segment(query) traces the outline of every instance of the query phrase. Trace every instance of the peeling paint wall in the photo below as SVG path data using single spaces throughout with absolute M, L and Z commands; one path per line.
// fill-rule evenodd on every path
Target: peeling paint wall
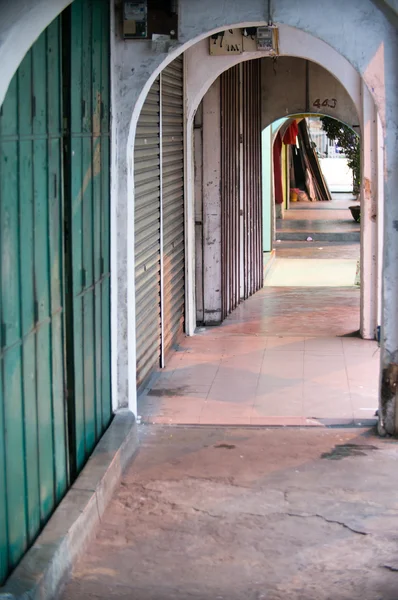
M 299 58 L 282 56 L 276 59 L 268 58 L 262 59 L 262 123 L 263 129 L 283 116 L 306 113 L 325 114 L 340 120 L 358 129 L 360 121 L 359 114 L 360 110 L 341 83 L 328 71 L 314 62 Z M 360 88 L 360 76 L 354 70 L 351 75 L 352 79 L 351 86 Z
M 220 82 L 218 78 L 213 84 L 203 99 L 203 280 L 204 302 L 204 315 L 203 322 L 208 325 L 220 323 L 222 318 L 221 297 L 221 204 L 220 187 L 221 165 L 221 147 Z

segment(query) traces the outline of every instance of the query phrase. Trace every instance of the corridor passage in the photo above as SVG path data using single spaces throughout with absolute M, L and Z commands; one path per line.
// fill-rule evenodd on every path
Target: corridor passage
M 241 305 L 221 326 L 199 329 L 196 336 L 185 339 L 170 359 L 168 365 L 140 398 L 139 413 L 145 423 L 182 424 L 263 425 L 302 425 L 321 426 L 326 424 L 374 423 L 377 404 L 379 353 L 376 342 L 361 340 L 356 334 L 359 323 L 359 287 L 266 287 Z M 285 248 L 283 256 L 301 256 L 301 248 Z M 354 251 L 344 246 L 340 248 L 340 255 L 346 256 Z M 329 255 L 328 247 L 322 254 L 326 259 Z M 332 246 L 331 254 L 336 257 L 336 248 Z

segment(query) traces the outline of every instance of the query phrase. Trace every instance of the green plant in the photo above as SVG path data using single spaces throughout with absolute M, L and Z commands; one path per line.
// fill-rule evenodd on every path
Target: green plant
M 328 138 L 333 141 L 337 141 L 338 146 L 342 149 L 348 160 L 348 166 L 352 169 L 353 175 L 353 190 L 355 194 L 358 194 L 360 190 L 361 177 L 360 154 L 360 138 L 351 128 L 339 121 L 330 117 L 325 116 L 321 117 L 322 127 L 326 133 Z

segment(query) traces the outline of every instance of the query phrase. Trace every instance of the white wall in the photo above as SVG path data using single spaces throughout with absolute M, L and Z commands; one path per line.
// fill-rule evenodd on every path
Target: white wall
M 273 204 L 273 186 L 272 177 L 273 173 L 272 168 L 272 147 L 273 143 L 272 134 L 272 126 L 269 126 L 262 131 L 262 202 L 263 232 L 262 236 L 263 240 L 263 252 L 270 252 L 272 249 L 272 220 L 273 212 L 272 208 Z
M 221 197 L 220 193 L 221 175 L 221 136 L 220 95 L 220 79 L 217 79 L 203 98 L 203 278 L 204 300 L 204 324 L 215 324 L 221 322 L 222 309 L 221 290 Z
M 320 158 L 320 163 L 322 171 L 331 192 L 345 192 L 352 193 L 353 189 L 353 175 L 352 170 L 348 166 L 348 162 L 347 158 L 337 157 L 335 158 Z

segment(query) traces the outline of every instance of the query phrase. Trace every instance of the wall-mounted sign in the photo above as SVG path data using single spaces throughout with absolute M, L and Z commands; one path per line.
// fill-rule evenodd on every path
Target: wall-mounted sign
M 241 54 L 243 50 L 243 38 L 241 30 L 226 30 L 210 37 L 210 55 L 220 55 Z
M 209 54 L 215 56 L 237 54 L 241 54 L 245 52 L 253 52 L 260 51 L 272 56 L 279 54 L 278 41 L 278 28 L 271 26 L 264 27 L 254 27 L 242 29 L 228 30 L 212 35 L 209 39 Z

